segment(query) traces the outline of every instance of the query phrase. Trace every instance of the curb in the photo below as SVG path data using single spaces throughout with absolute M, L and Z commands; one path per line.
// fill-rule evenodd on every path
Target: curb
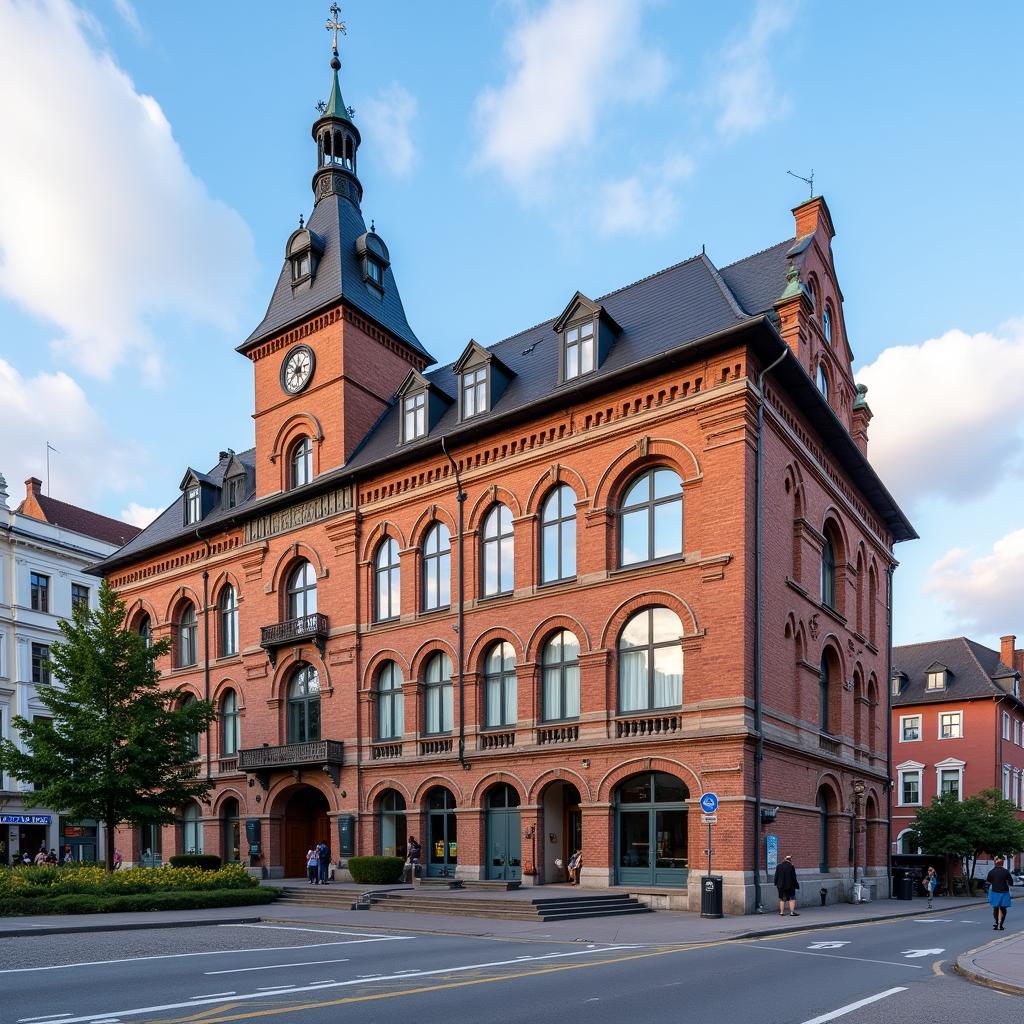
M 976 984 L 1012 995 L 1024 995 L 1024 985 L 1018 985 L 998 979 L 980 970 L 966 966 L 965 959 L 978 953 L 1006 942 L 1015 940 L 1020 941 L 1020 933 L 1012 935 L 1002 937 L 961 955 L 957 958 L 954 968 L 957 974 Z
M 81 933 L 161 929 L 204 926 L 214 924 L 246 924 L 262 922 L 262 917 L 247 917 L 208 919 L 193 919 L 170 921 L 159 920 L 140 922 L 89 924 L 66 926 L 50 926 L 9 929 L 0 928 L 0 938 L 14 938 Z

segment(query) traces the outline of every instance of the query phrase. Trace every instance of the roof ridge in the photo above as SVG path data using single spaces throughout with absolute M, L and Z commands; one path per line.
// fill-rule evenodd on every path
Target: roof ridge
M 783 245 L 790 245 L 797 240 L 797 236 L 793 236 L 792 238 L 786 239 L 750 254 L 720 268 L 720 270 L 726 270 L 770 251 Z
M 68 502 L 44 494 L 36 495 L 36 501 L 40 500 L 67 508 L 76 510 L 97 518 L 122 526 L 132 527 L 132 524 L 128 523 L 123 520 Z
M 991 653 L 996 655 L 997 661 L 1001 661 L 1000 653 L 966 637 L 962 637 L 972 659 L 981 671 L 991 682 L 993 678 L 982 665 L 974 649 L 975 646 L 981 647 Z
M 956 635 L 958 636 L 949 637 L 926 641 L 919 641 L 914 643 L 894 645 L 894 650 L 902 648 L 927 646 L 936 644 L 953 642 L 958 640 L 969 641 L 969 638 L 964 635 Z
M 711 277 L 718 287 L 726 301 L 730 306 L 739 320 L 749 317 L 740 304 L 731 289 L 727 285 L 720 273 L 706 253 L 702 251 L 701 256 Z

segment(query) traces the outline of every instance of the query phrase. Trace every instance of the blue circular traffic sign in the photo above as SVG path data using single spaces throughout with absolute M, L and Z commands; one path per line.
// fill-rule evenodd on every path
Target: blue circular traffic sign
M 712 814 L 716 812 L 719 804 L 719 800 L 716 794 L 708 792 L 703 794 L 700 800 L 701 809 L 707 814 Z

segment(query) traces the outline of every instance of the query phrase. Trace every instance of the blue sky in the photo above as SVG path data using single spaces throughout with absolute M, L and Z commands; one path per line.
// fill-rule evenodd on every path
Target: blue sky
M 1019 53 L 1024 7 L 992 4 L 980 18 L 951 3 L 908 3 L 881 8 L 808 2 L 706 4 L 617 0 L 415 3 L 354 0 L 343 5 L 342 88 L 363 134 L 364 212 L 387 241 L 410 322 L 439 361 L 455 358 L 471 336 L 487 344 L 557 313 L 577 287 L 593 297 L 700 251 L 722 265 L 792 235 L 791 207 L 806 197 L 806 187 L 785 173 L 813 171 L 836 222 L 835 253 L 858 375 L 872 388 L 871 456 L 924 538 L 898 548 L 896 639 L 903 642 L 964 632 L 991 643 L 1003 632 L 1024 632 L 1022 430 L 1024 404 L 1024 294 L 1019 247 L 1024 227 Z M 207 468 L 221 448 L 252 443 L 250 365 L 233 351 L 263 315 L 290 231 L 311 206 L 314 105 L 329 89 L 326 3 L 131 3 L 127 0 L 0 0 L 0 33 L 9 51 L 0 70 L 0 120 L 11 143 L 0 157 L 0 467 L 16 496 L 30 471 L 43 476 L 45 440 L 54 442 L 52 493 L 114 515 L 141 515 L 170 501 L 187 464 Z

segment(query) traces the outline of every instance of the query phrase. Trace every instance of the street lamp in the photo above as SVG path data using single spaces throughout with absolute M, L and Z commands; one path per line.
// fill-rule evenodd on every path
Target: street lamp
M 858 881 L 857 876 L 858 867 L 857 860 L 857 822 L 860 812 L 861 800 L 865 791 L 865 783 L 863 779 L 855 779 L 852 784 L 852 789 L 854 798 L 851 831 L 851 838 L 853 850 L 853 881 L 855 885 Z

